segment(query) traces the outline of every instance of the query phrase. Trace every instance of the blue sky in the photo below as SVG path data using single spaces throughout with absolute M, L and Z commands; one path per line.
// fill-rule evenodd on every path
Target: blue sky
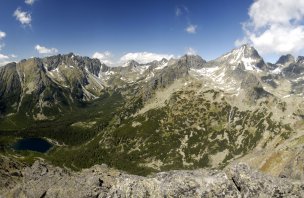
M 4 32 L 5 36 L 0 37 L 1 49 L 0 54 L 7 57 L 11 60 L 18 60 L 35 56 L 45 56 L 58 53 L 62 54 L 72 52 L 78 54 L 92 57 L 94 53 L 101 59 L 110 59 L 115 63 L 128 53 L 147 53 L 179 56 L 188 52 L 197 54 L 208 60 L 213 59 L 234 48 L 236 40 L 239 39 L 240 43 L 247 41 L 241 23 L 250 20 L 248 12 L 254 0 L 152 0 L 88 0 L 84 1 L 76 0 L 0 0 L 0 32 Z M 262 2 L 270 0 L 258 0 Z

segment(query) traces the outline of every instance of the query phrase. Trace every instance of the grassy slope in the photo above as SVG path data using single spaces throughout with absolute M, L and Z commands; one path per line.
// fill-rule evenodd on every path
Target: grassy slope
M 207 92 L 197 95 L 191 91 L 185 92 L 178 92 L 174 94 L 166 107 L 159 109 L 153 109 L 139 116 L 122 119 L 117 125 L 117 120 L 114 121 L 93 140 L 88 143 L 72 149 L 63 148 L 53 152 L 49 159 L 58 165 L 63 165 L 78 169 L 89 167 L 97 163 L 104 163 L 122 170 L 137 174 L 144 175 L 161 170 L 203 168 L 211 166 L 212 161 L 212 156 L 220 152 L 227 150 L 227 154 L 222 160 L 220 166 L 224 166 L 229 160 L 236 156 L 242 156 L 255 147 L 262 137 L 265 130 L 270 132 L 269 140 L 278 135 L 287 136 L 291 131 L 290 126 L 272 121 L 271 116 L 273 115 L 262 108 L 253 112 L 247 111 L 241 111 L 235 107 L 231 107 L 224 99 L 218 97 L 219 93 L 212 91 Z M 229 116 L 233 110 L 231 117 L 232 123 L 228 124 Z M 212 100 L 207 99 L 211 94 Z

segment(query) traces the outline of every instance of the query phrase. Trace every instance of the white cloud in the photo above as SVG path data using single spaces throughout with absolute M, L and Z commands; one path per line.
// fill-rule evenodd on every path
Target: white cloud
M 248 43 L 249 42 L 247 38 L 245 37 L 241 39 L 237 39 L 234 44 L 235 44 L 235 46 L 239 47 L 243 45 Z
M 25 3 L 29 5 L 33 5 L 36 0 L 25 0 Z
M 2 31 L 0 31 L 0 40 L 6 37 L 6 33 Z
M 19 8 L 17 8 L 14 13 L 13 16 L 15 16 L 18 21 L 23 25 L 30 25 L 32 20 L 31 15 L 31 14 L 25 11 L 23 11 Z
M 4 38 L 6 37 L 6 33 L 1 31 L 0 32 L 0 41 Z M 4 48 L 5 44 L 1 43 L 0 44 L 0 50 L 2 50 Z
M 184 14 L 185 13 L 189 13 L 189 10 L 186 6 L 182 5 L 181 6 L 177 6 L 175 10 L 175 14 L 176 16 L 180 16 Z
M 151 62 L 157 60 L 161 60 L 164 58 L 169 59 L 174 57 L 174 55 L 165 54 L 161 54 L 146 52 L 142 52 L 128 53 L 124 55 L 119 59 L 114 61 L 112 53 L 108 51 L 104 51 L 106 52 L 95 52 L 92 56 L 92 58 L 96 58 L 100 60 L 103 63 L 110 66 L 115 66 L 123 64 L 131 60 L 137 61 L 137 62 L 142 64 Z
M 101 62 L 107 65 L 113 65 L 113 63 L 111 59 L 112 59 L 112 55 L 111 52 L 107 51 L 103 52 L 95 52 L 92 57 L 92 58 L 96 58 L 100 60 L 100 62 Z
M 259 50 L 263 53 L 267 54 L 275 52 L 275 53 L 282 54 L 293 53 L 297 53 L 303 49 L 304 49 L 304 28 L 303 26 L 293 27 L 271 26 L 270 28 L 266 30 L 263 34 L 259 35 L 254 34 L 250 36 L 250 39 Z
M 176 16 L 180 16 L 182 13 L 181 9 L 178 7 L 177 7 L 175 11 Z
M 17 56 L 13 54 L 9 55 L 1 54 L 0 52 L 0 66 L 3 66 L 11 62 L 16 61 Z
M 0 60 L 9 59 L 9 56 L 2 54 L 0 54 Z
M 36 45 L 35 48 L 38 52 L 40 54 L 53 54 L 58 53 L 58 49 L 54 48 L 48 48 L 40 45 Z
M 154 60 L 158 60 L 158 61 L 164 58 L 169 59 L 174 57 L 174 55 L 165 54 L 161 54 L 146 52 L 137 52 L 135 53 L 128 53 L 121 57 L 120 60 L 121 63 L 124 63 L 128 61 L 133 60 L 137 61 L 138 63 L 142 63 L 142 64 L 154 61 Z
M 199 26 L 192 24 L 191 25 L 190 17 L 188 16 L 190 12 L 188 8 L 189 7 L 187 7 L 183 5 L 179 6 L 177 6 L 175 10 L 175 15 L 178 17 L 182 16 L 188 21 L 188 25 L 185 29 L 185 31 L 191 34 L 195 34 L 197 31 L 197 27 Z
M 256 28 L 262 28 L 268 25 L 276 24 L 287 25 L 288 25 L 295 22 L 299 22 L 303 19 L 304 13 L 304 1 L 302 0 L 275 0 L 277 1 L 269 0 L 256 0 L 252 5 L 249 10 L 249 15 L 252 21 L 252 22 Z
M 0 31 L 0 41 L 4 38 L 6 37 L 6 33 L 2 31 Z M 0 52 L 5 46 L 5 44 L 4 43 L 0 43 Z
M 245 35 L 245 37 L 236 41 L 235 44 L 238 45 L 246 42 L 250 43 L 259 50 L 262 54 L 282 54 L 291 53 L 296 54 L 304 49 L 304 28 L 303 24 L 304 16 L 304 0 L 275 0 L 277 1 L 269 0 L 256 0 L 251 6 L 248 13 L 250 18 L 248 21 L 243 24 L 243 28 Z
M 0 59 L 0 67 L 3 66 L 4 66 L 9 63 L 11 62 L 9 61 L 5 61 Z
M 185 29 L 188 33 L 195 34 L 197 30 L 197 28 L 199 26 L 191 24 Z
M 1 66 L 5 65 L 9 63 L 9 56 L 5 55 L 0 53 L 0 66 Z
M 197 53 L 198 52 L 194 49 L 190 47 L 188 49 L 187 47 L 186 54 L 189 55 L 196 55 Z

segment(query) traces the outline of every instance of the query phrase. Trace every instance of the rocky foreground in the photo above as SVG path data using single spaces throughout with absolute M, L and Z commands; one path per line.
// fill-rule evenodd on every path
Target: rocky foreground
M 244 164 L 234 164 L 222 171 L 202 169 L 189 171 L 172 171 L 159 173 L 153 176 L 145 177 L 131 175 L 109 168 L 105 165 L 96 165 L 89 169 L 85 169 L 80 172 L 74 172 L 50 165 L 42 161 L 36 161 L 31 167 L 27 167 L 15 161 L 11 161 L 7 158 L 1 158 L 0 183 L 0 197 L 28 197 L 32 198 L 37 197 L 56 197 L 60 198 L 71 197 L 153 197 L 304 197 L 304 182 L 269 176 L 254 170 Z

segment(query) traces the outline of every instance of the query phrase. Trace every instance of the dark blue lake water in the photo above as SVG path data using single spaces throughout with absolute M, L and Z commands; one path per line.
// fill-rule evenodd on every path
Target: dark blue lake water
M 15 150 L 19 150 L 19 151 L 23 150 L 27 150 L 39 152 L 44 153 L 48 151 L 52 146 L 49 142 L 41 138 L 37 138 L 31 137 L 29 138 L 25 138 L 21 139 L 13 145 L 13 147 Z

